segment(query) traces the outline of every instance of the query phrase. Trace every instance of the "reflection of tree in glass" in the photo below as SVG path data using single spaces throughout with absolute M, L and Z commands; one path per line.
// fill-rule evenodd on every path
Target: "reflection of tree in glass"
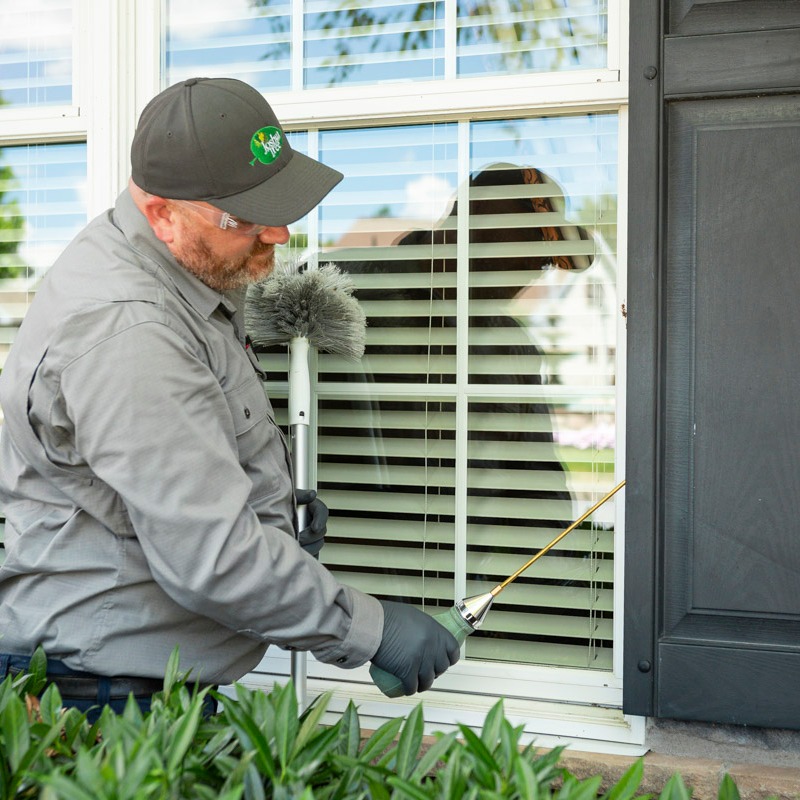
M 17 253 L 22 230 L 24 226 L 24 220 L 17 201 L 7 199 L 8 191 L 14 186 L 15 178 L 12 168 L 6 165 L 0 165 L 0 279 L 19 277 L 25 274 L 26 266 L 22 264 Z M 0 96 L 0 104 L 4 106 L 5 102 Z M 0 161 L 4 150 L 0 147 Z
M 458 44 L 461 58 L 468 55 L 467 48 L 490 47 L 474 57 L 486 65 L 487 71 L 550 71 L 577 66 L 590 67 L 595 63 L 584 63 L 583 49 L 597 50 L 605 32 L 597 29 L 603 19 L 603 13 L 582 14 L 570 12 L 570 0 L 460 0 L 458 11 Z M 327 85 L 342 83 L 363 65 L 357 56 L 387 50 L 397 54 L 435 49 L 437 29 L 432 21 L 443 16 L 442 3 L 436 0 L 394 7 L 355 7 L 343 0 L 338 7 L 332 7 L 305 18 L 309 30 L 326 33 L 325 41 L 334 51 L 323 67 L 330 72 Z M 283 0 L 251 0 L 252 7 L 265 9 Z M 268 51 L 262 58 L 273 58 L 274 51 Z M 465 72 L 474 74 L 475 70 L 467 68 Z
M 392 49 L 402 53 L 431 48 L 433 39 L 434 29 L 417 24 L 435 18 L 435 3 L 429 1 L 410 6 L 382 8 L 351 7 L 349 3 L 342 2 L 339 7 L 320 11 L 314 15 L 313 30 L 329 33 L 333 36 L 326 40 L 334 47 L 335 60 L 325 66 L 332 71 L 329 80 L 329 85 L 343 82 L 348 78 L 351 71 L 361 66 L 357 61 L 349 61 L 357 42 L 360 46 L 359 52 L 378 52 L 385 43 L 386 29 L 393 25 L 402 24 L 406 26 L 397 39 L 392 38 Z M 251 0 L 254 8 L 266 8 L 276 4 L 276 0 Z M 272 53 L 266 53 L 264 58 L 272 58 Z M 335 35 L 345 31 L 348 35 Z

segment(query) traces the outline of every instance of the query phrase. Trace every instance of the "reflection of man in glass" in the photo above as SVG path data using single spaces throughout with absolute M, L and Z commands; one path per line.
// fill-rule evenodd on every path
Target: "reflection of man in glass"
M 514 555 L 531 551 L 528 531 L 533 527 L 553 530 L 553 536 L 569 523 L 571 504 L 564 470 L 556 454 L 550 408 L 541 395 L 525 389 L 558 379 L 545 368 L 545 354 L 532 336 L 527 315 L 515 310 L 514 303 L 536 295 L 538 280 L 547 269 L 580 270 L 589 266 L 591 258 L 570 253 L 584 248 L 557 243 L 590 239 L 585 229 L 568 225 L 557 201 L 564 195 L 552 180 L 535 168 L 495 163 L 470 179 L 468 383 L 520 387 L 518 392 L 473 397 L 469 405 L 468 520 L 469 527 L 505 525 L 516 545 L 505 551 Z M 413 355 L 421 371 L 431 364 L 423 379 L 429 384 L 456 384 L 456 257 L 458 204 L 436 228 L 410 231 L 396 242 L 398 250 L 408 249 L 408 258 L 391 257 L 384 265 L 351 261 L 340 266 L 351 272 L 385 270 L 387 280 L 378 287 L 359 290 L 358 299 L 397 311 L 390 319 L 383 310 L 370 326 L 397 330 L 396 335 L 381 337 L 392 344 L 369 345 L 364 364 L 368 371 L 371 357 L 386 363 Z M 424 401 L 374 401 L 368 406 L 376 421 L 389 412 L 415 412 L 420 420 L 438 414 L 455 418 L 455 402 L 431 399 Z M 488 563 L 500 548 L 497 542 L 483 541 L 469 533 L 470 566 L 468 580 L 495 581 L 504 578 Z M 455 469 L 454 458 L 399 458 L 382 452 L 378 442 L 375 459 L 377 468 L 416 467 L 416 474 Z M 372 431 L 374 437 L 424 439 L 418 450 L 432 453 L 431 439 L 455 441 L 455 429 L 388 431 L 386 426 Z M 380 490 L 454 496 L 454 486 L 432 480 L 424 487 L 393 484 L 390 477 Z M 496 519 L 499 498 L 526 502 L 527 518 Z M 420 379 L 399 371 L 365 376 L 376 383 L 407 383 Z M 453 524 L 453 515 L 427 516 L 423 522 Z M 434 309 L 430 316 L 417 316 L 410 311 L 414 303 Z M 392 280 L 398 274 L 416 273 L 426 277 L 416 280 Z M 430 598 L 406 597 L 411 602 L 430 602 Z M 408 335 L 412 328 L 422 335 Z

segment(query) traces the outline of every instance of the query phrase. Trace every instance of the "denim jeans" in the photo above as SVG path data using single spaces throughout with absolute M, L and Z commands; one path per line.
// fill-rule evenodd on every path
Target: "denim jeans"
M 91 698 L 78 698 L 67 695 L 58 688 L 62 696 L 62 707 L 74 707 L 87 715 L 87 719 L 91 724 L 98 719 L 104 706 L 109 706 L 115 713 L 122 713 L 128 701 L 128 697 L 111 697 L 113 678 L 72 670 L 59 660 L 47 659 L 46 671 L 48 682 L 58 684 L 59 676 L 73 676 L 97 681 L 97 694 Z M 26 671 L 30 664 L 30 656 L 0 653 L 0 682 L 8 675 Z M 143 713 L 149 712 L 151 704 L 151 693 L 133 695 Z M 216 713 L 216 701 L 208 695 L 204 698 L 203 712 L 206 717 Z

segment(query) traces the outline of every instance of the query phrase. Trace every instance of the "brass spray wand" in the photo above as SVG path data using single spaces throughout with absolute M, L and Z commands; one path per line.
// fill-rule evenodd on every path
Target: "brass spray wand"
M 624 479 L 583 514 L 560 533 L 519 569 L 488 592 L 468 597 L 458 601 L 454 606 L 434 618 L 452 633 L 459 643 L 463 643 L 467 636 L 480 628 L 494 600 L 508 585 L 514 581 L 539 559 L 549 551 L 588 517 L 618 492 L 626 484 Z M 371 678 L 386 696 L 397 697 L 404 694 L 402 683 L 393 675 L 373 665 L 370 669 Z

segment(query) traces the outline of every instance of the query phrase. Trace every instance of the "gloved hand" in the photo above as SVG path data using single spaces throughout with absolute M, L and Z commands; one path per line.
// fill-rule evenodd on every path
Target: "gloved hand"
M 295 489 L 295 497 L 298 505 L 308 505 L 308 511 L 309 525 L 299 532 L 299 544 L 312 556 L 317 557 L 324 544 L 324 537 L 327 531 L 328 508 L 317 496 L 316 491 L 311 489 Z
M 429 689 L 437 677 L 458 661 L 460 654 L 459 644 L 453 635 L 432 617 L 410 605 L 391 601 L 379 600 L 384 609 L 384 626 L 381 644 L 371 660 L 378 667 L 395 676 L 401 681 L 405 694 L 409 695 Z

